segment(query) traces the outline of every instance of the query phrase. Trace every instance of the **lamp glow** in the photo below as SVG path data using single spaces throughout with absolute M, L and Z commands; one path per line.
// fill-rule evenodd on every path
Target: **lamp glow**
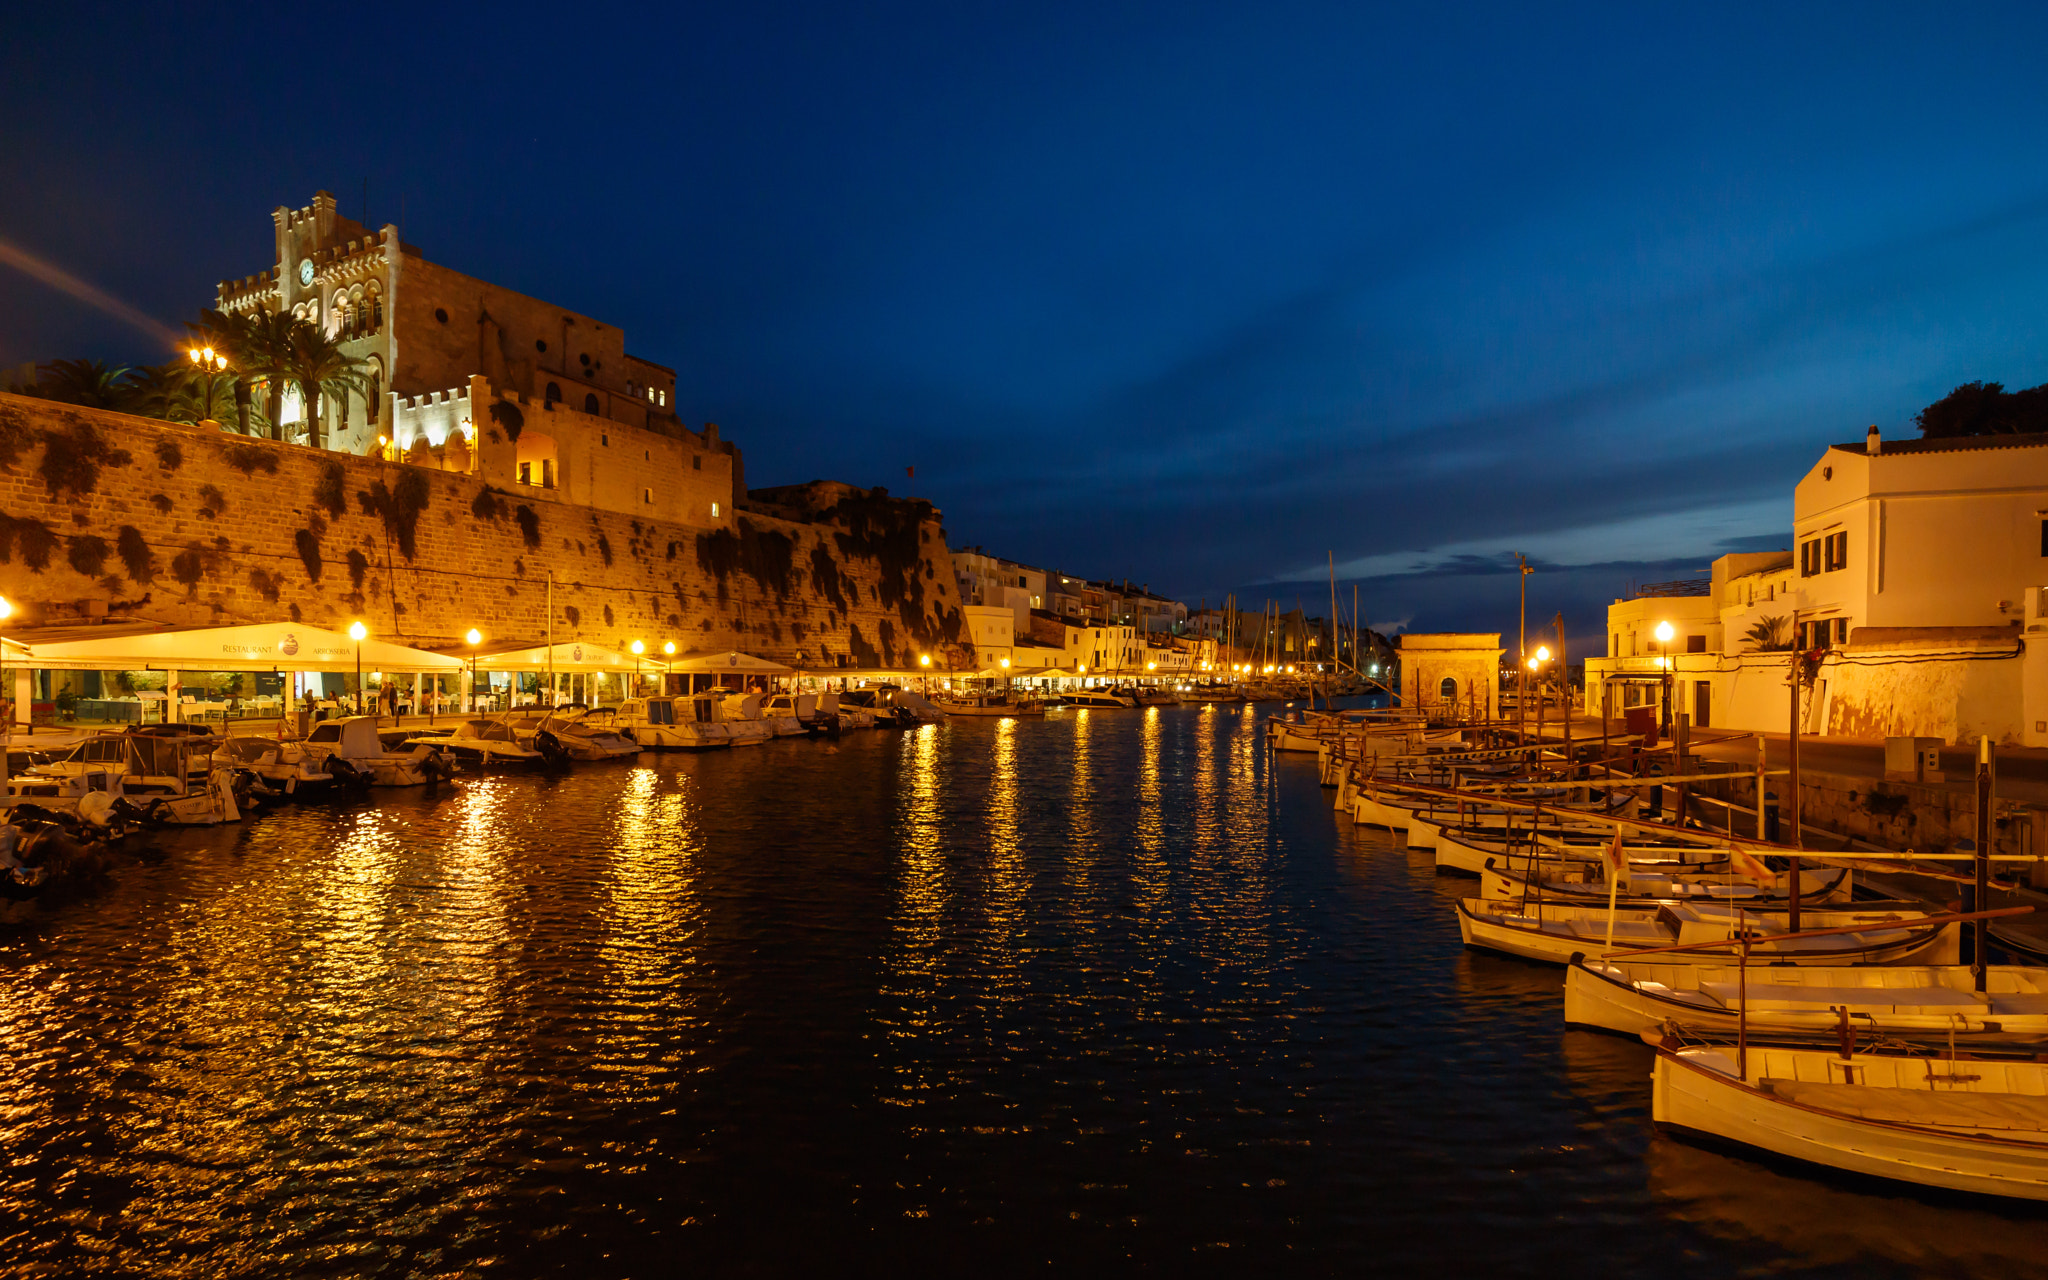
M 637 657 L 645 652 L 645 647 L 642 641 L 637 639 L 632 641 L 629 647 L 631 652 Z
M 1674 637 L 1675 631 L 1669 621 L 1659 623 L 1655 629 L 1654 634 L 1660 643 L 1669 643 Z
M 465 639 L 467 644 L 474 646 L 479 645 L 483 637 L 480 631 L 472 627 L 466 634 Z
M 358 620 L 351 623 L 348 633 L 351 639 L 359 642 L 365 639 L 368 633 L 366 628 L 362 622 Z

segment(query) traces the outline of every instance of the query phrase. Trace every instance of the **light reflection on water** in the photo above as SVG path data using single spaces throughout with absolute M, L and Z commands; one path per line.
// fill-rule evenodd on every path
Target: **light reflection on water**
M 1337 821 L 1307 759 L 1268 760 L 1256 712 L 1206 706 L 1056 713 L 1041 722 L 972 722 L 582 770 L 561 780 L 509 778 L 357 808 L 284 810 L 230 831 L 167 835 L 161 860 L 127 867 L 111 891 L 0 941 L 0 1212 L 9 1223 L 0 1274 L 644 1274 L 706 1264 L 723 1269 L 1179 1266 L 1210 1259 L 1236 1270 L 1410 1269 L 1425 1274 L 2039 1273 L 2048 1227 L 2027 1210 L 1963 1209 L 1764 1165 L 1658 1136 L 1647 1121 L 1649 1052 L 1636 1043 L 1560 1027 L 1557 971 L 1461 950 L 1447 906 L 1462 886 L 1385 837 Z

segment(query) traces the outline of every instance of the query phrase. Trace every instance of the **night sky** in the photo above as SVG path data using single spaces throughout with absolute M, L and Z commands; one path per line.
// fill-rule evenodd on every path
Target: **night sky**
M 216 282 L 271 266 L 270 210 L 330 189 L 351 217 L 394 223 L 431 259 L 624 326 L 633 352 L 678 369 L 680 412 L 739 441 L 754 486 L 833 477 L 932 499 L 953 540 L 1078 575 L 1127 578 L 1190 600 L 1324 599 L 1327 551 L 1377 627 L 1514 629 L 1513 551 L 1532 556 L 1531 617 L 1565 610 L 1580 653 L 1626 582 L 1701 574 L 1720 552 L 1788 546 L 1792 485 L 1826 443 L 1908 431 L 1916 410 L 1965 379 L 2048 382 L 2048 91 L 2041 6 L 1478 7 L 1086 5 L 531 7 L 16 8 L 0 41 L 0 259 L 30 253 L 171 326 L 211 303 Z M 155 362 L 170 353 L 147 330 L 0 264 L 0 366 L 67 356 Z

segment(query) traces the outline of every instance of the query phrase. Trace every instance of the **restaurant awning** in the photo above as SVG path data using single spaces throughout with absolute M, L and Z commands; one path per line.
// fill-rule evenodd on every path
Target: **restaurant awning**
M 794 674 L 794 668 L 735 650 L 695 652 L 664 659 L 669 671 L 684 673 L 751 674 Z
M 5 655 L 8 662 L 38 669 L 77 670 L 306 671 L 354 671 L 457 672 L 465 665 L 457 658 L 370 638 L 359 643 L 341 633 L 293 623 L 267 623 L 190 627 L 138 622 L 20 629 L 6 636 Z
M 636 666 L 635 656 L 585 642 L 560 642 L 550 646 L 501 643 L 482 645 L 474 651 L 477 669 L 485 671 L 545 672 L 551 668 L 558 672 L 633 671 Z M 644 673 L 654 673 L 663 669 L 664 661 L 659 655 L 640 655 L 637 666 Z M 438 650 L 467 665 L 472 651 L 465 646 Z

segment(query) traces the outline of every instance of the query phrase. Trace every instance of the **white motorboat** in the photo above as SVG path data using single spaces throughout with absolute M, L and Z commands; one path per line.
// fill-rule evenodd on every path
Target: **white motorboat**
M 1846 1018 L 1853 1034 L 1919 1041 L 2039 1045 L 2048 1042 L 2048 969 L 2029 966 L 1987 966 L 1986 991 L 1976 992 L 1971 968 L 1957 965 L 1706 965 L 1678 963 L 1677 955 L 1603 961 L 1575 957 L 1565 973 L 1565 1021 L 1638 1036 L 1671 1025 L 1690 1036 L 1734 1036 L 1743 1020 L 1751 1034 L 1834 1036 Z
M 895 701 L 896 690 L 887 688 L 850 690 L 837 696 L 842 713 L 864 712 L 871 718 L 871 727 L 908 728 L 918 724 L 919 718 L 914 710 Z
M 1003 718 L 1042 718 L 1045 714 L 1045 706 L 1037 701 L 1013 696 L 1005 691 L 985 691 L 981 692 L 961 692 L 934 700 L 934 704 L 949 716 Z
M 586 722 L 582 718 L 557 712 L 545 712 L 516 718 L 509 722 L 516 739 L 523 746 L 534 747 L 542 733 L 552 733 L 569 759 L 587 762 L 599 762 L 637 755 L 640 749 L 637 743 L 621 734 Z
M 272 791 L 287 796 L 297 796 L 303 790 L 326 790 L 335 782 L 334 775 L 297 740 L 273 738 L 255 735 L 237 735 L 218 739 L 211 757 L 214 766 L 249 771 L 259 777 Z
M 367 774 L 372 786 L 416 786 L 453 775 L 453 761 L 443 756 L 433 739 L 402 730 L 380 731 L 376 717 L 362 716 L 323 721 L 313 726 L 302 744 L 309 760 L 339 779 Z
M 433 746 L 454 759 L 461 767 L 481 772 L 565 765 L 569 758 L 565 748 L 552 732 L 542 729 L 533 734 L 531 747 L 521 743 L 513 726 L 506 718 L 492 719 L 478 718 L 462 722 L 444 734 L 414 734 L 406 741 Z
M 821 711 L 819 695 L 808 693 L 782 693 L 765 696 L 761 709 L 763 718 L 772 721 L 784 718 L 794 718 L 805 731 L 812 733 L 838 733 L 839 727 L 836 715 L 828 716 Z
M 737 726 L 748 724 L 764 726 L 771 737 L 801 736 L 810 731 L 792 712 L 770 714 L 763 694 L 747 692 L 729 691 L 718 697 L 718 708 L 721 721 L 732 726 L 736 741 L 742 733 Z
M 1074 689 L 1062 695 L 1066 706 L 1093 709 L 1118 709 L 1138 706 L 1137 697 L 1128 691 L 1122 691 L 1104 687 Z
M 1653 1075 L 1652 1114 L 1655 1122 L 1826 1167 L 1925 1186 L 2032 1200 L 2048 1200 L 2048 1062 L 1982 1056 L 1870 1053 L 1787 1047 L 1687 1047 L 1668 1039 L 1659 1043 Z
M 596 718 L 634 741 L 641 749 L 699 751 L 731 748 L 737 741 L 729 726 L 718 721 L 716 700 L 707 695 L 698 696 L 634 698 L 625 700 L 617 707 L 587 713 L 586 719 Z
M 1752 962 L 1910 964 L 1953 964 L 1958 959 L 1960 932 L 1956 924 L 1926 923 L 1928 911 L 1899 904 L 1867 904 L 1861 909 L 1838 907 L 1802 909 L 1802 930 L 1850 928 L 1857 931 L 1830 937 L 1779 940 L 1790 931 L 1787 911 L 1737 910 L 1725 904 L 1701 902 L 1617 908 L 1613 914 L 1613 951 L 1642 951 L 1703 942 L 1726 942 L 1725 948 L 1678 953 L 1706 966 L 1738 957 L 1737 925 L 1752 932 Z M 1605 955 L 1610 913 L 1604 906 L 1512 902 L 1462 898 L 1455 905 L 1464 945 L 1552 964 L 1567 965 L 1575 954 Z
M 850 704 L 840 694 L 833 691 L 819 694 L 819 708 L 821 714 L 835 716 L 843 729 L 863 729 L 876 727 L 876 715 L 869 707 Z
M 70 807 L 75 811 L 88 793 L 105 790 L 90 782 L 95 775 L 118 777 L 119 798 L 144 809 L 146 820 L 181 825 L 210 825 L 241 820 L 234 771 L 211 764 L 215 742 L 211 735 L 167 736 L 109 731 L 80 742 L 68 756 L 39 765 L 33 773 L 10 781 L 11 795 L 53 808 L 59 808 L 67 790 L 77 792 Z M 60 779 L 55 796 L 36 794 L 43 788 L 35 779 Z

